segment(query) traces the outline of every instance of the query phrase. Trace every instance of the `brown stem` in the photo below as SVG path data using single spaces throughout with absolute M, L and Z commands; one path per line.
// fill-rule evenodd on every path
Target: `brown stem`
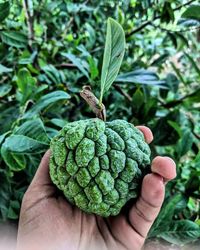
M 151 25 L 155 28 L 157 28 L 163 31 L 170 33 L 181 33 L 189 31 L 193 32 L 192 31 L 200 30 L 200 26 L 192 27 L 185 29 L 173 30 L 167 29 L 163 27 L 160 25 L 156 25 L 152 23 L 149 25 Z
M 128 33 L 126 34 L 126 38 L 130 37 L 131 36 L 144 28 L 149 25 L 153 23 L 152 22 L 162 17 L 160 16 L 162 15 L 157 15 L 159 16 L 156 16 L 152 19 L 154 20 L 149 20 L 144 22 L 139 26 Z M 180 5 L 177 7 L 172 10 L 175 11 L 176 11 L 182 8 L 183 7 L 184 7 L 195 1 L 196 0 L 191 0 L 189 1 L 184 4 Z
M 56 64 L 55 67 L 60 68 L 76 68 L 77 66 L 73 64 L 69 63 L 64 63 L 60 64 Z
M 34 26 L 33 28 L 34 20 L 34 16 L 32 12 L 31 14 L 30 7 L 28 1 L 29 0 L 23 0 L 23 4 L 24 8 L 27 21 L 28 28 L 29 34 L 29 38 L 28 36 L 29 41 L 29 45 L 32 49 L 32 43 L 34 40 Z
M 114 88 L 120 93 L 130 102 L 132 102 L 132 100 L 131 96 L 122 89 L 119 85 L 115 84 L 113 84 Z
M 181 103 L 186 99 L 190 97 L 191 97 L 195 96 L 197 91 L 200 91 L 200 88 L 197 89 L 191 93 L 185 95 L 178 99 L 179 100 L 174 100 L 170 102 L 163 104 L 162 106 L 166 108 L 171 108 L 175 106 L 180 104 Z
M 101 108 L 99 105 L 99 101 L 96 96 L 92 93 L 91 88 L 90 86 L 84 86 L 81 92 L 80 93 L 81 97 L 86 101 L 92 110 L 92 111 L 97 115 L 95 116 L 104 121 L 106 121 L 106 110 L 104 105 L 102 104 Z

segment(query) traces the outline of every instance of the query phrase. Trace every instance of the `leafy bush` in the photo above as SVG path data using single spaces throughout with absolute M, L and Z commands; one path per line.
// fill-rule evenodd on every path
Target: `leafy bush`
M 94 92 L 99 95 L 100 78 L 105 38 L 106 18 L 112 15 L 124 28 L 126 35 L 126 52 L 120 73 L 109 93 L 105 95 L 104 101 L 107 111 L 107 119 L 112 120 L 117 118 L 124 119 L 135 124 L 144 124 L 150 127 L 155 135 L 151 148 L 154 156 L 158 154 L 173 157 L 177 164 L 178 177 L 167 185 L 166 199 L 159 216 L 149 234 L 149 238 L 156 237 L 177 244 L 185 244 L 200 238 L 200 154 L 199 150 L 200 142 L 200 118 L 199 113 L 200 90 L 199 86 L 200 78 L 199 56 L 200 26 L 200 6 L 197 1 L 134 1 L 76 1 L 66 0 L 52 1 L 48 0 L 44 1 L 14 1 L 0 1 L 0 143 L 1 147 L 0 164 L 0 221 L 13 220 L 17 222 L 22 197 L 36 170 L 43 154 L 48 147 L 50 139 L 68 122 L 93 117 L 92 112 L 80 97 L 79 93 L 83 85 L 90 84 Z

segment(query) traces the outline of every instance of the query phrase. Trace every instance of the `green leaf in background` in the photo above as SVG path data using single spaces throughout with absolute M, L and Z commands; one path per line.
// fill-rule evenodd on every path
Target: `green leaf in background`
M 83 60 L 82 60 L 74 55 L 70 53 L 61 53 L 61 55 L 69 59 L 82 73 L 89 79 L 89 76 L 87 70 L 85 66 L 85 64 L 83 64 Z
M 0 34 L 0 36 L 2 40 L 2 42 L 8 45 L 18 48 L 25 48 L 27 46 L 28 42 L 27 36 L 23 33 L 19 31 L 1 31 Z
M 31 95 L 32 94 L 36 84 L 36 79 L 32 77 L 30 73 L 26 68 L 23 68 L 19 70 L 17 77 L 17 82 L 18 88 L 22 95 L 22 97 L 21 102 L 24 103 L 28 100 Z
M 99 75 L 99 71 L 97 65 L 97 64 L 94 58 L 90 56 L 88 59 L 89 64 L 89 68 L 92 81 L 93 80 Z
M 180 138 L 182 135 L 182 133 L 180 125 L 176 122 L 168 120 L 167 122 L 171 127 L 175 129 L 179 136 Z
M 161 232 L 166 231 L 167 231 L 170 226 L 174 212 L 177 203 L 181 200 L 182 196 L 178 194 L 178 195 L 173 196 L 171 199 L 164 203 L 160 212 L 151 229 L 148 235 L 148 237 L 154 237 L 160 234 Z
M 27 136 L 21 135 L 11 135 L 10 137 L 6 138 L 5 142 L 3 143 L 2 148 L 4 148 L 10 152 L 14 153 L 23 154 L 36 154 L 44 152 L 48 147 L 48 145 L 47 143 L 43 143 L 37 140 L 31 138 Z
M 1 154 L 3 158 L 3 159 L 8 167 L 13 171 L 19 171 L 25 168 L 26 166 L 26 160 L 24 155 L 14 154 L 16 153 L 11 152 L 6 148 L 4 144 L 3 144 L 1 148 Z
M 65 77 L 62 71 L 57 70 L 54 66 L 49 64 L 50 65 L 46 65 L 42 67 L 42 71 L 45 73 L 45 77 L 49 77 L 48 78 L 52 84 L 53 83 L 57 84 L 64 83 L 66 81 Z
M 55 91 L 41 97 L 38 102 L 34 105 L 33 106 L 28 112 L 24 114 L 23 118 L 30 118 L 36 114 L 37 114 L 42 110 L 52 104 L 53 104 L 58 101 L 66 100 L 70 99 L 70 95 L 63 91 Z
M 194 139 L 193 135 L 190 130 L 186 130 L 180 139 L 179 139 L 176 149 L 177 152 L 179 157 L 183 156 L 184 155 L 191 149 Z
M 0 74 L 4 73 L 8 73 L 14 71 L 10 68 L 8 68 L 1 64 L 0 65 Z
M 137 89 L 133 95 L 132 100 L 133 106 L 134 104 L 135 109 L 139 109 L 141 107 L 144 102 L 144 95 L 142 91 L 141 92 L 140 88 L 137 88 Z
M 5 1 L 4 3 L 0 3 L 0 22 L 1 22 L 9 15 L 10 5 L 9 1 Z
M 120 82 L 125 83 L 123 82 L 132 83 L 149 85 L 158 85 L 161 89 L 161 87 L 166 88 L 165 81 L 159 79 L 156 73 L 153 72 L 148 70 L 142 69 L 139 69 L 126 73 L 120 75 L 116 78 L 115 82 Z
M 185 55 L 188 59 L 193 67 L 196 71 L 200 78 L 200 69 L 197 65 L 197 64 L 193 58 L 187 53 L 184 53 Z
M 195 223 L 189 220 L 182 220 L 178 221 L 173 221 L 173 222 L 170 226 L 169 230 L 164 231 L 166 232 L 161 233 L 160 237 L 174 244 L 183 245 L 187 243 L 191 242 L 200 237 L 200 230 L 199 226 Z
M 180 18 L 177 24 L 181 25 L 185 27 L 199 27 L 200 23 L 200 21 L 192 19 L 185 19 L 181 18 L 181 20 Z
M 196 169 L 193 171 L 192 171 L 186 184 L 185 187 L 187 194 L 191 196 L 197 198 L 195 199 L 200 199 L 200 166 L 199 161 L 197 165 L 196 164 Z M 197 207 L 197 210 L 199 210 L 197 206 L 197 204 L 196 205 L 194 200 L 193 203 L 193 207 Z M 190 199 L 190 203 L 188 203 L 188 208 L 189 206 L 191 210 L 191 203 L 192 199 Z
M 52 119 L 51 118 L 51 123 L 55 125 L 60 128 L 63 128 L 67 123 L 67 121 L 63 119 L 59 119 L 56 118 Z
M 200 20 L 200 5 L 192 5 L 188 7 L 183 13 L 181 17 L 183 18 L 192 19 Z
M 103 59 L 103 63 L 101 75 L 101 89 L 100 100 L 100 104 L 102 103 L 103 95 L 111 86 L 113 82 L 116 78 L 118 74 L 124 55 L 125 51 L 125 36 L 124 31 L 120 24 L 117 23 L 114 19 L 110 18 L 109 17 L 107 24 L 107 29 L 105 46 Z
M 161 22 L 165 22 L 168 23 L 172 21 L 173 22 L 175 18 L 174 16 L 174 12 L 172 8 L 172 5 L 170 1 L 164 1 L 164 5 L 162 9 L 161 18 Z
M 176 67 L 176 65 L 172 62 L 170 62 L 170 63 L 176 74 L 180 81 L 184 84 L 186 84 L 186 82 L 183 75 L 181 74 L 180 69 Z
M 10 201 L 9 207 L 8 210 L 7 217 L 10 219 L 17 219 L 19 217 L 18 212 L 19 208 L 20 210 L 20 205 L 19 201 L 15 200 L 16 201 Z
M 15 135 L 24 135 L 41 142 L 45 143 L 49 143 L 49 139 L 46 132 L 44 125 L 41 119 L 38 118 L 33 120 L 27 121 L 24 123 L 18 128 L 14 132 Z
M 192 93 L 191 94 L 191 95 L 186 98 L 185 97 L 185 102 L 194 103 L 195 102 L 199 102 L 200 98 L 200 88 L 196 90 Z
M 0 98 L 4 97 L 6 95 L 11 91 L 12 87 L 12 86 L 8 84 L 3 84 L 5 85 L 0 86 Z
M 178 78 L 177 78 L 175 74 L 171 73 L 168 73 L 166 79 L 166 83 L 169 87 L 172 92 L 176 93 L 178 90 L 179 83 L 180 83 Z
M 168 123 L 168 121 L 173 121 L 177 123 L 178 124 L 180 124 L 180 114 L 179 110 L 175 110 L 171 112 L 170 112 L 165 116 L 159 118 L 152 128 L 152 129 L 154 136 L 154 144 L 159 146 L 172 145 L 176 144 L 179 138 L 179 134 L 175 128 Z
M 0 136 L 0 147 L 1 145 L 5 139 L 8 134 L 10 134 L 10 131 L 7 131 L 7 132 L 1 135 Z
M 28 91 L 32 92 L 32 87 L 35 85 L 36 81 L 31 75 L 29 71 L 25 68 L 23 68 L 19 70 L 17 77 L 17 84 L 19 89 L 22 93 L 26 93 Z

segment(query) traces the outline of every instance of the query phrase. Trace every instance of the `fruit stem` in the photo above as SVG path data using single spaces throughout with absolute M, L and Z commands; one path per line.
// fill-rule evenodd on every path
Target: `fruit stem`
M 86 101 L 92 110 L 92 111 L 97 115 L 95 116 L 104 121 L 106 121 L 106 111 L 105 107 L 103 103 L 99 104 L 99 100 L 98 99 L 93 93 L 90 86 L 86 85 L 87 86 L 83 86 L 83 88 L 81 92 L 80 93 L 81 97 Z

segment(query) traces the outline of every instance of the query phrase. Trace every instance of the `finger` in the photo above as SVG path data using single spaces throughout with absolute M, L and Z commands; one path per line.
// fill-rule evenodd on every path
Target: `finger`
M 164 199 L 165 186 L 164 185 L 163 179 L 161 176 L 152 173 L 145 176 L 143 180 L 141 194 L 140 198 L 138 200 L 129 213 L 129 221 L 132 227 L 142 238 L 146 237 L 151 227 L 159 212 Z
M 148 127 L 144 126 L 137 126 L 138 129 L 144 134 L 145 140 L 148 144 L 152 142 L 153 138 L 153 135 L 151 131 Z
M 37 170 L 35 175 L 32 181 L 31 185 L 36 185 L 34 184 L 41 185 L 47 185 L 52 183 L 50 178 L 49 171 L 49 164 L 50 154 L 50 150 L 48 150 L 44 155 Z
M 156 173 L 163 177 L 165 181 L 168 181 L 174 179 L 176 176 L 176 165 L 174 161 L 170 158 L 168 157 L 164 157 L 158 156 L 154 158 L 152 162 L 151 169 L 153 173 Z

